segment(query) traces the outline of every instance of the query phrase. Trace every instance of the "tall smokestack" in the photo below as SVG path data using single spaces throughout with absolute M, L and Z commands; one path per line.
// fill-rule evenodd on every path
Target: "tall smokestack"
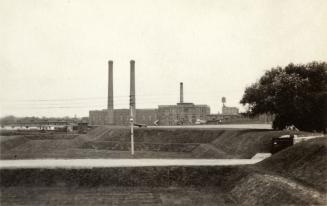
M 130 109 L 133 111 L 133 115 L 135 119 L 135 114 L 136 110 L 135 112 L 136 105 L 135 90 L 135 62 L 136 61 L 132 60 L 130 62 Z
M 108 91 L 107 114 L 105 118 L 105 124 L 111 125 L 114 124 L 114 112 L 113 95 L 113 61 L 109 60 L 111 61 L 108 61 Z
M 108 102 L 107 106 L 108 110 L 112 110 L 114 108 L 113 99 L 113 61 L 109 60 L 111 61 L 108 61 Z
M 180 103 L 183 103 L 183 82 L 180 82 Z

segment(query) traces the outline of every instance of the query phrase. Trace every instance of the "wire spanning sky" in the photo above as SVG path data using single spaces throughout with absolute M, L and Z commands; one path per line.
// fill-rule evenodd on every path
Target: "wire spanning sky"
M 87 116 L 89 110 L 106 108 L 107 88 L 107 60 L 114 60 L 114 108 L 128 108 L 129 82 L 129 61 L 133 58 L 136 62 L 136 91 L 138 108 L 155 108 L 159 105 L 176 104 L 179 100 L 179 82 L 184 82 L 184 101 L 199 104 L 209 104 L 212 113 L 217 113 L 221 107 L 221 97 L 227 97 L 227 105 L 240 107 L 239 102 L 242 97 L 245 87 L 256 81 L 266 70 L 276 66 L 284 66 L 291 62 L 302 63 L 327 60 L 327 1 L 323 0 L 223 0 L 126 0 L 118 1 L 94 0 L 59 0 L 53 1 L 43 0 L 1 0 L 0 5 L 0 95 L 0 116 L 12 114 L 18 116 Z

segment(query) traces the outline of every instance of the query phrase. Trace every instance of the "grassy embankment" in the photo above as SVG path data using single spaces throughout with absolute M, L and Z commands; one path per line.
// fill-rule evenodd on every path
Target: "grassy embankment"
M 103 168 L 86 170 L 21 170 L 1 171 L 1 202 L 5 204 L 21 202 L 30 203 L 34 205 L 50 204 L 79 204 L 96 203 L 100 205 L 112 204 L 121 205 L 171 205 L 175 204 L 186 205 L 280 205 L 294 204 L 299 205 L 322 205 L 326 203 L 327 179 L 326 157 L 327 149 L 327 138 L 319 138 L 300 143 L 282 151 L 254 166 L 220 167 L 174 167 L 112 168 Z M 140 129 L 135 131 L 140 152 L 156 154 L 156 153 L 167 154 L 167 150 L 155 152 L 152 148 L 144 147 L 148 144 L 172 144 L 186 144 L 186 148 L 191 144 L 199 144 L 191 151 L 178 151 L 173 154 L 189 154 L 194 157 L 201 157 L 213 155 L 220 157 L 247 158 L 258 152 L 266 152 L 269 148 L 271 138 L 285 133 L 284 132 L 272 131 L 240 130 L 152 130 Z M 23 151 L 21 147 L 27 143 L 38 143 L 43 140 L 44 147 L 50 141 L 60 141 L 52 148 L 48 147 L 44 152 L 49 155 L 60 147 L 68 147 L 64 151 L 76 148 L 84 152 L 87 145 L 100 145 L 99 141 L 106 145 L 99 151 L 126 152 L 111 149 L 112 142 L 125 144 L 128 139 L 128 132 L 124 130 L 111 130 L 98 128 L 88 135 L 80 136 L 69 139 L 65 138 L 41 140 L 33 138 L 6 151 Z M 42 158 L 43 147 L 38 153 Z M 32 146 L 27 152 L 35 151 Z M 209 144 L 212 150 L 206 150 Z M 84 197 L 85 201 L 81 201 Z
M 263 130 L 235 129 L 135 129 L 135 144 L 136 154 L 134 158 L 250 158 L 258 152 L 270 152 L 270 141 L 272 137 L 277 137 L 288 132 L 280 131 Z M 21 159 L 44 158 L 131 158 L 130 153 L 130 137 L 128 129 L 112 129 L 105 127 L 100 127 L 91 131 L 86 135 L 64 135 L 60 134 L 36 135 L 21 135 L 14 139 L 9 139 L 5 141 L 1 142 L 1 159 Z

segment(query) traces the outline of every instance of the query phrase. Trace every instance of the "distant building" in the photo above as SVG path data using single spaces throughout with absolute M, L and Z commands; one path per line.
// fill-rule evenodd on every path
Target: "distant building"
M 222 114 L 225 115 L 238 115 L 239 113 L 239 109 L 236 107 L 228 107 L 224 105 L 223 104 L 222 110 Z
M 13 129 L 24 130 L 54 130 L 67 128 L 72 126 L 75 123 L 71 123 L 65 120 L 51 120 L 43 119 L 45 120 L 29 121 L 22 121 L 18 120 L 16 124 L 11 125 L 12 130 Z
M 190 125 L 195 124 L 197 120 L 206 120 L 206 116 L 210 114 L 210 107 L 207 105 L 196 105 L 192 103 L 179 103 L 176 105 L 159 105 L 158 108 L 158 113 L 159 125 Z
M 207 124 L 215 124 L 226 123 L 239 120 L 243 118 L 242 117 L 239 113 L 239 109 L 236 107 L 229 107 L 225 105 L 226 101 L 226 97 L 222 97 L 222 102 L 223 104 L 222 109 L 222 113 L 220 114 L 213 114 L 207 115 Z
M 114 112 L 114 121 L 115 125 L 126 125 L 130 124 L 130 117 L 131 119 L 130 110 L 128 109 L 115 109 Z
M 114 123 L 110 124 L 108 120 L 108 115 L 110 115 L 107 110 L 98 110 L 90 111 L 89 114 L 90 115 L 89 122 L 90 125 L 129 125 L 130 123 L 130 110 L 128 109 L 114 109 L 113 116 Z M 148 125 L 154 125 L 154 122 L 158 119 L 157 114 L 157 109 L 136 109 L 136 116 L 135 123 L 145 124 Z
M 221 122 L 224 118 L 224 116 L 220 114 L 208 114 L 206 117 L 207 123 L 210 124 L 217 124 Z
M 149 125 L 154 125 L 154 123 L 157 119 L 158 121 L 158 110 L 156 109 L 136 109 L 136 121 L 134 122 Z
M 197 121 L 206 121 L 207 115 L 211 114 L 210 113 L 210 107 L 207 105 L 196 105 L 192 103 L 183 103 L 183 85 L 181 82 L 180 87 L 180 102 L 175 105 L 159 105 L 157 109 L 136 109 L 135 119 L 135 123 L 139 124 L 154 125 L 156 121 L 160 125 L 189 125 L 196 124 Z M 114 109 L 113 113 L 109 110 L 106 109 L 102 110 L 97 110 L 89 111 L 89 125 L 130 125 L 130 109 Z M 112 114 L 113 118 L 113 124 L 110 120 Z
M 180 102 L 175 105 L 159 105 L 158 108 L 158 115 L 159 125 L 192 125 L 201 120 L 204 121 L 206 120 L 206 116 L 210 114 L 210 107 L 207 105 L 196 105 L 192 103 L 184 103 L 183 88 L 183 84 L 181 81 L 180 86 Z
M 210 109 L 208 105 L 196 105 L 192 103 L 183 103 L 183 83 L 180 83 L 180 102 L 176 105 L 162 105 L 158 106 L 158 109 L 136 109 L 135 103 L 135 61 L 130 62 L 131 75 L 130 79 L 131 91 L 130 101 L 132 110 L 133 110 L 134 122 L 138 124 L 154 125 L 156 121 L 157 125 L 177 125 L 181 124 L 185 125 L 194 124 L 199 120 L 205 121 L 208 114 L 210 114 Z M 114 109 L 113 82 L 113 62 L 109 60 L 108 65 L 108 104 L 107 109 L 99 110 L 93 110 L 89 111 L 89 125 L 129 125 L 131 116 L 130 109 Z
M 149 125 L 154 125 L 154 123 L 157 119 L 157 109 L 136 109 L 136 116 L 135 123 L 137 123 Z M 130 110 L 128 109 L 115 109 L 114 112 L 114 119 L 115 125 L 129 125 L 130 123 Z
M 209 114 L 211 115 L 207 115 L 207 124 L 221 124 L 226 123 L 237 120 L 241 120 L 242 118 L 242 116 L 238 114 L 239 115 L 223 114 Z
M 108 120 L 109 120 L 109 116 L 112 115 L 107 111 L 109 110 L 105 109 L 103 110 L 93 110 L 89 111 L 89 124 L 92 125 L 106 125 L 110 124 Z
M 114 109 L 113 81 L 113 62 L 109 60 L 108 65 L 108 100 L 107 109 L 99 110 L 93 110 L 89 111 L 89 125 L 129 125 L 131 116 L 130 109 Z M 131 78 L 130 76 L 131 92 L 131 100 L 133 103 L 133 115 L 135 119 L 134 122 L 140 124 L 154 125 L 154 122 L 158 119 L 157 114 L 157 109 L 135 109 L 135 62 L 132 60 L 130 63 L 130 70 Z

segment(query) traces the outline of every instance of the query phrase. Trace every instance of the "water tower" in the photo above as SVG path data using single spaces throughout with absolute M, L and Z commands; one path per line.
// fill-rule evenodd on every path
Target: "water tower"
M 223 104 L 223 107 L 225 107 L 226 99 L 226 97 L 222 97 L 222 100 L 221 100 Z

